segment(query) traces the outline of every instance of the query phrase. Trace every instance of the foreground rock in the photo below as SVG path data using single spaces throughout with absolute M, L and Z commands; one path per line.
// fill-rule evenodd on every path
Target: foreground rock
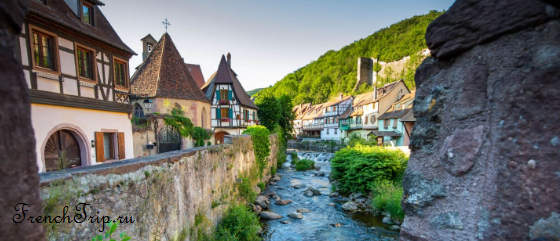
M 349 212 L 353 212 L 357 211 L 357 207 L 356 203 L 352 202 L 348 202 L 343 205 L 342 204 L 342 209 L 345 211 Z
M 334 192 L 330 194 L 329 197 L 333 198 L 338 197 L 339 197 L 339 193 L 338 192 Z
M 402 204 L 406 216 L 400 232 L 400 240 L 543 240 L 547 237 L 560 241 L 560 233 L 544 227 L 558 227 L 558 220 L 551 219 L 560 207 L 560 187 L 558 161 L 560 154 L 560 102 L 558 98 L 560 90 L 560 18 L 559 1 L 519 0 L 457 0 L 448 10 L 430 24 L 426 33 L 426 41 L 433 57 L 426 58 L 416 72 L 415 79 L 417 90 L 413 108 L 416 123 L 411 134 L 410 148 L 411 154 L 403 181 L 404 197 Z
M 289 214 L 288 213 L 288 217 L 296 219 L 302 219 L 303 217 L 303 215 L 301 213 L 293 212 Z
M 385 216 L 382 220 L 382 223 L 385 224 L 390 225 L 394 223 L 392 222 L 391 218 L 386 216 L 386 218 Z
M 300 189 L 306 187 L 306 185 L 304 184 L 299 183 L 301 184 L 295 184 L 293 187 L 296 189 Z
M 266 220 L 270 220 L 281 219 L 283 216 L 279 214 L 274 213 L 272 212 L 264 211 L 259 213 L 260 217 Z
M 310 197 L 314 196 L 318 196 L 322 195 L 321 192 L 311 187 L 310 187 L 304 191 L 304 195 Z
M 268 205 L 270 204 L 269 200 L 267 196 L 259 195 L 256 199 L 254 203 L 260 206 L 264 209 L 268 209 Z

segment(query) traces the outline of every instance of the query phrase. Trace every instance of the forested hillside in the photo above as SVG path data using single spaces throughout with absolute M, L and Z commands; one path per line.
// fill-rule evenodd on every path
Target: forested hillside
M 425 15 L 415 16 L 382 29 L 364 39 L 359 40 L 342 48 L 338 51 L 330 50 L 311 63 L 289 74 L 273 86 L 260 91 L 259 96 L 269 93 L 277 97 L 286 94 L 294 97 L 294 105 L 306 102 L 320 103 L 325 101 L 341 92 L 347 94 L 356 94 L 365 92 L 372 89 L 363 84 L 361 90 L 353 91 L 357 78 L 357 57 L 372 57 L 384 62 L 396 61 L 410 55 L 410 60 L 405 67 L 408 71 L 403 71 L 399 73 L 392 73 L 377 80 L 377 84 L 381 86 L 386 83 L 403 78 L 410 88 L 414 88 L 414 73 L 421 61 L 420 50 L 427 48 L 424 38 L 427 26 L 436 18 L 444 13 L 433 10 Z
M 258 88 L 256 89 L 252 89 L 254 90 L 247 91 L 247 94 L 250 96 L 252 96 L 256 94 L 265 88 Z

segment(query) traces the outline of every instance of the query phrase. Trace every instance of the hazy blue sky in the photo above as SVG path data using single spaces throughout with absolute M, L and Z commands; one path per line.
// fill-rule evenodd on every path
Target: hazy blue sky
M 149 33 L 158 40 L 166 30 L 161 23 L 167 17 L 171 24 L 168 31 L 186 63 L 200 64 L 206 81 L 216 71 L 222 54 L 232 53 L 232 66 L 246 90 L 272 85 L 286 75 L 316 59 L 325 52 L 332 49 L 337 50 L 354 41 L 368 36 L 380 29 L 407 18 L 434 10 L 448 9 L 452 4 L 452 0 L 297 0 L 155 0 L 141 0 L 127 1 L 121 0 L 105 0 L 106 5 L 100 8 L 124 42 L 138 54 L 130 60 L 131 72 L 141 63 L 142 49 L 140 39 Z

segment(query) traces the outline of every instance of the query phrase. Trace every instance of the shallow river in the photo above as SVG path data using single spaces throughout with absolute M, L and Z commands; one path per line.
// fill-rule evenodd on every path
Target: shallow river
M 316 166 L 321 166 L 321 170 L 327 174 L 323 177 L 315 176 L 316 171 L 297 172 L 290 167 L 291 159 L 289 155 L 284 167 L 278 170 L 282 180 L 273 185 L 267 185 L 266 191 L 273 191 L 283 199 L 289 199 L 293 202 L 284 206 L 274 204 L 274 200 L 271 200 L 270 211 L 282 215 L 283 219 L 263 221 L 263 235 L 266 240 L 276 241 L 293 240 L 331 240 L 335 241 L 352 240 L 398 240 L 398 232 L 389 231 L 387 225 L 382 224 L 382 217 L 364 213 L 347 213 L 341 210 L 341 205 L 345 203 L 344 199 L 328 198 L 332 188 L 328 178 L 330 171 L 330 160 L 333 155 L 332 153 L 298 152 L 299 159 L 309 159 L 314 160 Z M 294 212 L 299 208 L 306 208 L 312 211 L 308 213 L 303 213 L 303 219 L 294 219 L 287 216 L 290 212 Z M 312 187 L 320 191 L 323 195 L 310 197 L 302 195 L 307 187 Z M 306 188 L 294 189 L 294 184 L 305 184 Z M 286 220 L 291 222 L 287 224 L 280 223 Z M 329 203 L 335 203 L 335 206 L 329 206 Z

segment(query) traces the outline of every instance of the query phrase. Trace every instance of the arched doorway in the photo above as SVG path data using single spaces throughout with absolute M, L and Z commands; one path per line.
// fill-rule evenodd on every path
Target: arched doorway
M 44 153 L 45 163 L 45 168 L 46 172 L 81 166 L 82 164 L 80 148 L 79 144 L 77 140 L 71 132 L 67 130 L 60 130 L 55 132 L 50 136 L 45 145 Z
M 225 132 L 217 132 L 215 135 L 215 141 L 217 145 L 219 144 L 223 144 L 224 142 L 224 137 L 225 135 L 229 135 L 229 133 Z
M 181 136 L 179 132 L 174 128 L 171 126 L 167 126 L 162 127 L 159 132 L 158 135 L 158 139 L 157 143 L 158 147 L 158 153 L 162 153 L 171 151 L 180 150 L 181 148 Z

